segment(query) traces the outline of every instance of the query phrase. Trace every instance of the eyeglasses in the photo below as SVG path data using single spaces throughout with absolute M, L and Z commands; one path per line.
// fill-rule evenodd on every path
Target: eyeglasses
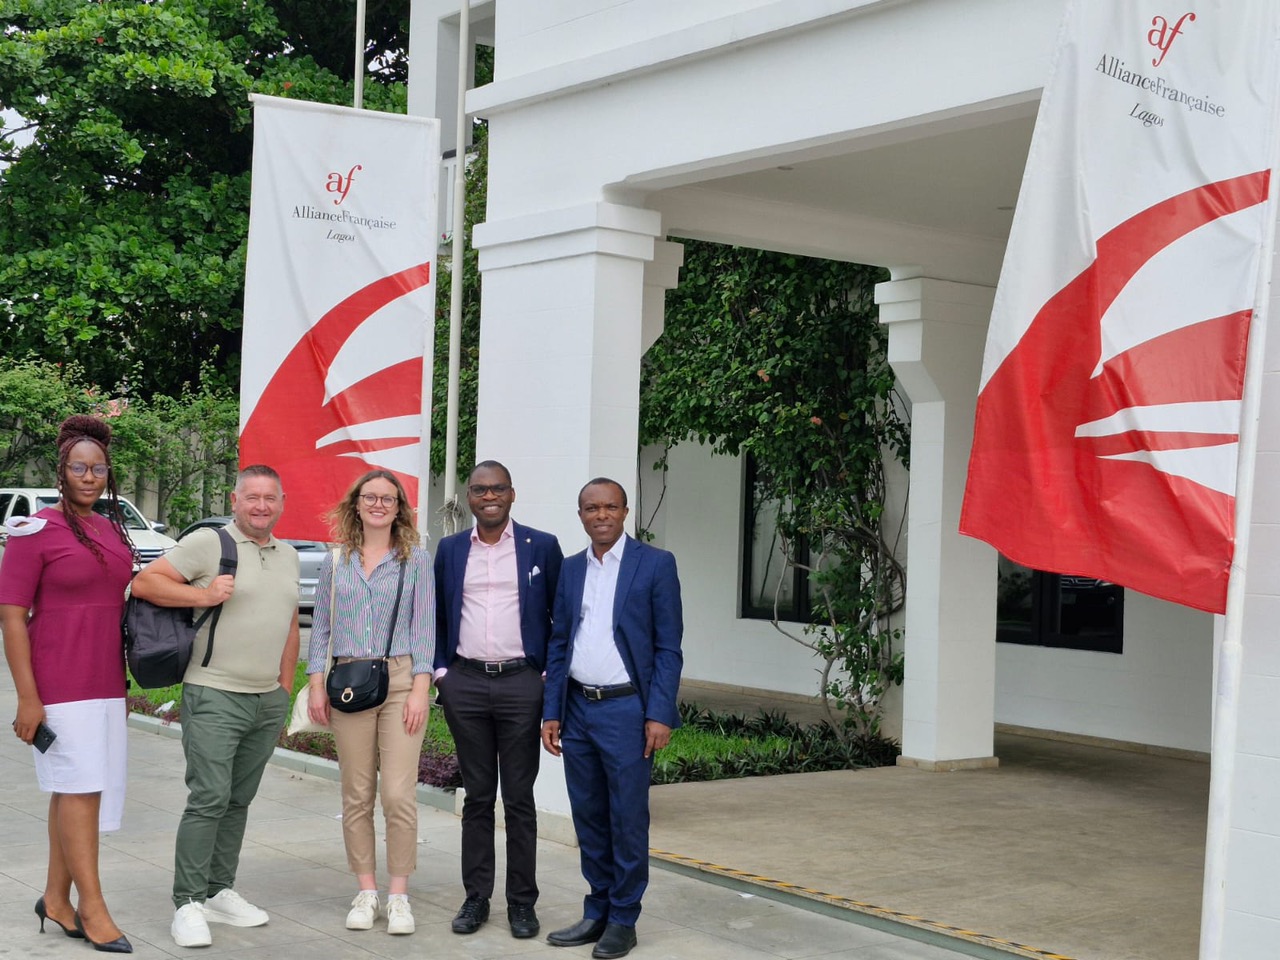
M 372 507 L 380 504 L 385 507 L 390 508 L 396 507 L 399 501 L 399 497 L 395 495 L 385 495 L 381 496 L 374 494 L 361 494 L 359 499 L 367 506 Z
M 82 478 L 87 474 L 91 472 L 94 477 L 100 479 L 107 478 L 109 471 L 109 465 L 102 463 L 91 465 L 81 462 L 71 462 L 67 466 L 70 473 L 77 478 Z
M 504 483 L 498 483 L 494 484 L 474 484 L 469 486 L 468 490 L 471 496 L 478 498 L 483 497 L 490 492 L 496 496 L 503 496 L 511 490 L 511 485 Z

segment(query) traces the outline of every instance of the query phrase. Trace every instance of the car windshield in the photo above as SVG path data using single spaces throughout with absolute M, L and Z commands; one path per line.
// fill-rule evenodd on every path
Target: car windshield
M 124 528 L 134 530 L 143 530 L 150 529 L 149 525 L 133 506 L 126 501 L 120 501 L 120 507 Z M 110 517 L 110 503 L 105 499 L 101 499 L 94 504 L 94 511 L 103 516 Z M 58 504 L 58 498 L 40 497 L 36 499 L 38 509 L 43 509 Z

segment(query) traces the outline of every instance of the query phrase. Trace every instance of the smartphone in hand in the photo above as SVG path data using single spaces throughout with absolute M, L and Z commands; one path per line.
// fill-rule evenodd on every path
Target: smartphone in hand
M 51 728 L 49 728 L 45 722 L 41 721 L 37 727 L 33 740 L 33 746 L 42 753 L 46 753 L 56 739 L 56 735 Z

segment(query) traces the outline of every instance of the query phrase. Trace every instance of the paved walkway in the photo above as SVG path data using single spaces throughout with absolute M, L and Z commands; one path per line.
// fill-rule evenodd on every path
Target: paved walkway
M 130 938 L 139 958 L 186 956 L 323 960 L 366 958 L 534 958 L 565 960 L 588 957 L 589 949 L 556 949 L 539 940 L 513 940 L 500 910 L 480 932 L 467 938 L 451 934 L 448 924 L 461 899 L 458 859 L 460 824 L 456 816 L 425 805 L 420 809 L 420 857 L 411 897 L 419 930 L 411 937 L 390 937 L 382 930 L 351 932 L 342 927 L 352 892 L 340 834 L 338 789 L 335 783 L 278 765 L 269 768 L 251 814 L 237 889 L 272 915 L 263 928 L 243 929 L 214 925 L 214 947 L 199 951 L 178 949 L 169 937 L 173 837 L 185 799 L 180 742 L 144 729 L 131 728 L 129 797 L 122 831 L 102 838 L 101 876 L 114 916 Z M 655 868 L 638 929 L 639 945 L 632 956 L 649 960 L 764 960 L 782 957 L 833 960 L 955 960 L 957 954 L 949 949 L 665 870 Z M 84 944 L 66 938 L 50 924 L 42 937 L 32 907 L 44 887 L 47 800 L 35 787 L 30 749 L 7 734 L 15 700 L 10 677 L 0 673 L 0 827 L 0 958 L 89 957 Z M 539 844 L 540 916 L 546 931 L 578 919 L 583 889 L 575 849 L 545 840 Z
M 789 888 L 821 892 L 825 901 L 950 932 L 1027 957 L 1085 960 L 1193 960 L 1197 957 L 1210 765 L 1204 761 L 998 732 L 999 768 L 941 774 L 900 767 L 661 786 L 654 789 L 652 846 L 701 862 L 783 881 Z M 816 707 L 751 694 L 689 689 L 681 695 L 711 709 L 751 712 L 758 706 L 784 710 L 795 719 L 817 719 Z

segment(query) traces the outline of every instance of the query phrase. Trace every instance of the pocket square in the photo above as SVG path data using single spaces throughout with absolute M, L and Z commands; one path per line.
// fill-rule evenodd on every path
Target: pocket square
M 535 565 L 530 572 L 530 578 L 538 576 L 541 572 L 538 566 Z

